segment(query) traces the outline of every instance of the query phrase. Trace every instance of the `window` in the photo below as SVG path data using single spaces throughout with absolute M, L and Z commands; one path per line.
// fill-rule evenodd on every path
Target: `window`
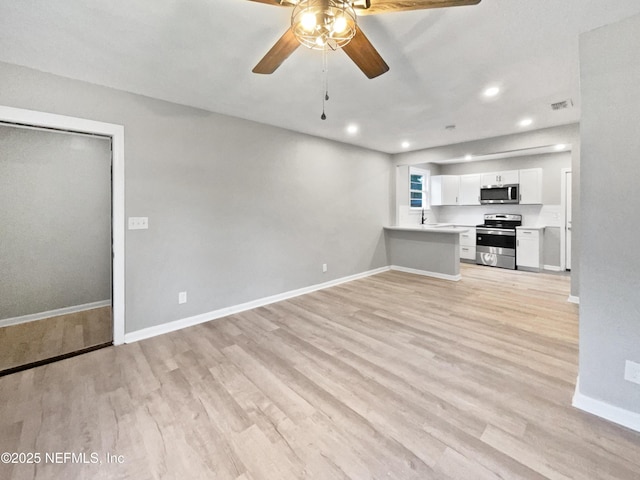
M 416 209 L 430 209 L 428 192 L 429 180 L 429 171 L 414 167 L 410 167 L 410 188 L 409 192 L 410 200 L 410 207 Z

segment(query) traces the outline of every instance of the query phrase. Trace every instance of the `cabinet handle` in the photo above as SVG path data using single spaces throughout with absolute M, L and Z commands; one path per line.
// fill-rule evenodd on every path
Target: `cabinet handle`
M 519 240 L 517 240 L 517 247 L 519 247 Z
M 522 201 L 522 194 L 519 194 L 519 201 Z

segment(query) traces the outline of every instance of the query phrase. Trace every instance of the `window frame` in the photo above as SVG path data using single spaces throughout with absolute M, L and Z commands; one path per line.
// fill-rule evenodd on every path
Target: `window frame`
M 409 166 L 409 186 L 409 209 L 415 211 L 425 210 L 430 210 L 431 208 L 429 196 L 430 176 L 430 172 L 429 170 L 417 167 Z M 417 190 L 412 188 L 412 175 L 419 175 L 423 177 L 422 190 Z M 417 193 L 421 192 L 421 206 L 412 206 L 412 193 Z

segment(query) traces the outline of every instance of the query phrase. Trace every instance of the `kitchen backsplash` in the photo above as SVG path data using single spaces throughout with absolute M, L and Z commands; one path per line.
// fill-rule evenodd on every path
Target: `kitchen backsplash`
M 430 210 L 425 210 L 426 223 L 450 223 L 473 226 L 484 223 L 484 214 L 496 213 L 519 214 L 523 215 L 523 225 L 533 227 L 561 227 L 562 217 L 562 207 L 558 205 L 483 205 L 481 206 L 448 206 L 434 207 Z M 421 223 L 421 210 L 412 210 L 407 206 L 400 206 L 398 213 L 398 225 L 412 225 Z

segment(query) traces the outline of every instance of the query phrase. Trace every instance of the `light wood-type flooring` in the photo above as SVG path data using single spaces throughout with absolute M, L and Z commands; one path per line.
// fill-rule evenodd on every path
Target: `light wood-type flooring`
M 111 342 L 113 329 L 111 307 L 107 306 L 10 326 L 0 328 L 0 372 L 5 370 L 82 350 L 91 347 Z
M 508 271 L 463 264 L 461 281 L 457 283 L 396 272 L 384 273 L 136 343 L 109 348 L 0 378 L 0 451 L 37 452 L 44 456 L 39 465 L 0 465 L 1 479 L 89 479 L 352 480 L 381 479 L 421 480 L 640 479 L 640 435 L 570 407 L 577 371 L 577 307 L 567 302 L 570 281 L 567 276 Z M 99 464 L 43 463 L 46 452 L 96 453 Z M 121 463 L 108 463 L 105 455 L 120 455 Z

